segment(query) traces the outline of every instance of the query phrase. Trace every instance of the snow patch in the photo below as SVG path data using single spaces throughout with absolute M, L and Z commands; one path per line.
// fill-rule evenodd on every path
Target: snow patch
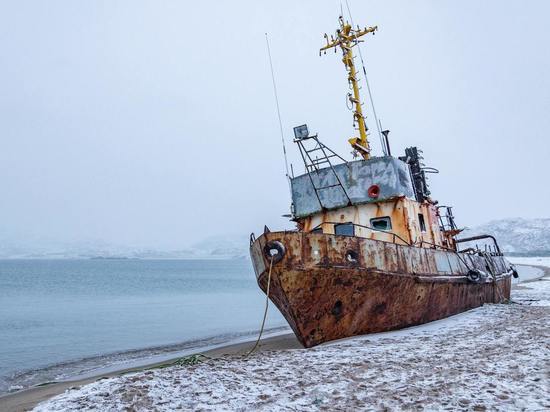
M 550 257 L 507 257 L 507 258 L 511 263 L 515 264 L 532 265 L 549 267 L 550 269 Z
M 297 410 L 301 411 L 374 409 L 407 410 L 416 409 L 429 410 L 456 409 L 479 410 L 548 410 L 550 403 L 547 372 L 550 367 L 550 309 L 548 305 L 550 293 L 550 280 L 544 279 L 517 286 L 513 292 L 511 304 L 487 305 L 447 319 L 408 329 L 347 339 L 306 350 L 299 349 L 262 352 L 248 358 L 228 356 L 191 365 L 145 371 L 102 380 L 67 392 L 37 406 L 34 411 L 119 410 L 147 410 L 170 411 L 175 409 L 192 410 Z

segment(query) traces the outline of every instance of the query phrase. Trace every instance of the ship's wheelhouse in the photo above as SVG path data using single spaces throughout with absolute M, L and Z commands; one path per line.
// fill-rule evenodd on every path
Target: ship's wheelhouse
M 398 159 L 390 156 L 384 156 L 333 165 L 323 168 L 310 168 L 307 173 L 291 179 L 293 206 L 293 216 L 300 231 L 337 235 L 361 237 L 390 242 L 428 247 L 440 246 L 448 248 L 455 248 L 452 236 L 443 226 L 436 204 L 426 196 L 425 178 L 417 182 L 406 157 Z M 418 188 L 421 183 L 424 187 Z

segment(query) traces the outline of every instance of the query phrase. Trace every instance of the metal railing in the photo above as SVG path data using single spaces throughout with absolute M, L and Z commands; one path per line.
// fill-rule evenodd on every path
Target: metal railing
M 396 243 L 395 239 L 398 239 L 406 245 L 408 246 L 412 246 L 412 244 L 404 239 L 400 236 L 393 232 L 372 227 L 358 224 L 349 222 L 334 222 L 328 221 L 330 222 L 323 222 L 311 229 L 310 233 L 317 229 L 322 228 L 322 225 L 327 224 L 337 225 L 342 224 L 346 224 L 353 225 L 354 229 L 354 235 L 355 233 L 355 227 L 363 228 L 372 231 L 384 233 L 392 236 L 393 243 Z
M 486 235 L 480 235 L 467 238 L 455 239 L 456 243 L 463 243 L 478 240 L 489 239 L 493 241 L 497 256 L 501 256 L 503 255 L 496 239 L 494 236 L 485 234 Z M 461 251 L 459 252 L 466 252 L 472 249 L 473 248 L 469 248 Z M 481 252 L 481 251 L 476 245 L 477 251 Z
M 423 244 L 426 244 L 431 246 L 435 249 L 439 248 L 446 251 L 450 251 L 454 253 L 458 252 L 455 249 L 451 248 L 441 245 L 434 244 L 434 243 L 423 240 L 418 241 L 420 242 L 415 242 L 414 245 L 416 245 L 418 244 L 421 248 Z

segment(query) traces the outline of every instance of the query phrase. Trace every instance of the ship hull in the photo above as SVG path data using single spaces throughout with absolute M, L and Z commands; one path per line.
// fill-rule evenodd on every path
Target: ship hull
M 510 296 L 512 266 L 501 256 L 483 256 L 460 254 L 448 251 L 402 245 L 363 238 L 298 232 L 273 232 L 262 235 L 251 244 L 251 255 L 259 286 L 265 293 L 270 279 L 269 297 L 285 317 L 301 343 L 308 348 L 327 341 L 358 335 L 397 329 L 437 320 L 489 303 L 506 302 Z M 271 261 L 268 249 L 277 244 L 283 246 L 283 253 Z M 468 273 L 472 268 L 487 274 L 487 277 L 474 281 L 468 278 Z

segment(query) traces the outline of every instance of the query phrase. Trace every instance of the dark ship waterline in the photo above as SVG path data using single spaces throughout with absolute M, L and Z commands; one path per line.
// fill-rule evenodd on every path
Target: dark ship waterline
M 386 131 L 382 140 L 384 156 L 371 158 L 352 50 L 358 43 L 358 38 L 375 31 L 376 27 L 355 30 L 340 17 L 340 28 L 321 50 L 341 48 L 352 93 L 348 94 L 359 136 L 348 140 L 361 160 L 347 161 L 332 151 L 315 136 L 310 136 L 306 126 L 295 127 L 295 138 L 305 165 L 305 174 L 290 178 L 292 195 L 292 218 L 298 227 L 295 231 L 272 232 L 266 229 L 260 237 L 251 236 L 250 252 L 259 286 L 268 296 L 283 314 L 301 343 L 308 348 L 327 341 L 363 334 L 392 330 L 441 319 L 489 303 L 499 303 L 509 300 L 512 274 L 518 276 L 512 265 L 503 257 L 495 239 L 490 236 L 461 239 L 450 208 L 441 206 L 430 197 L 425 174 L 431 170 L 422 166 L 420 153 L 414 146 L 406 150 L 405 156 L 397 158 L 391 156 Z M 479 239 L 491 241 L 493 245 L 484 249 L 472 248 L 460 249 L 459 244 Z

